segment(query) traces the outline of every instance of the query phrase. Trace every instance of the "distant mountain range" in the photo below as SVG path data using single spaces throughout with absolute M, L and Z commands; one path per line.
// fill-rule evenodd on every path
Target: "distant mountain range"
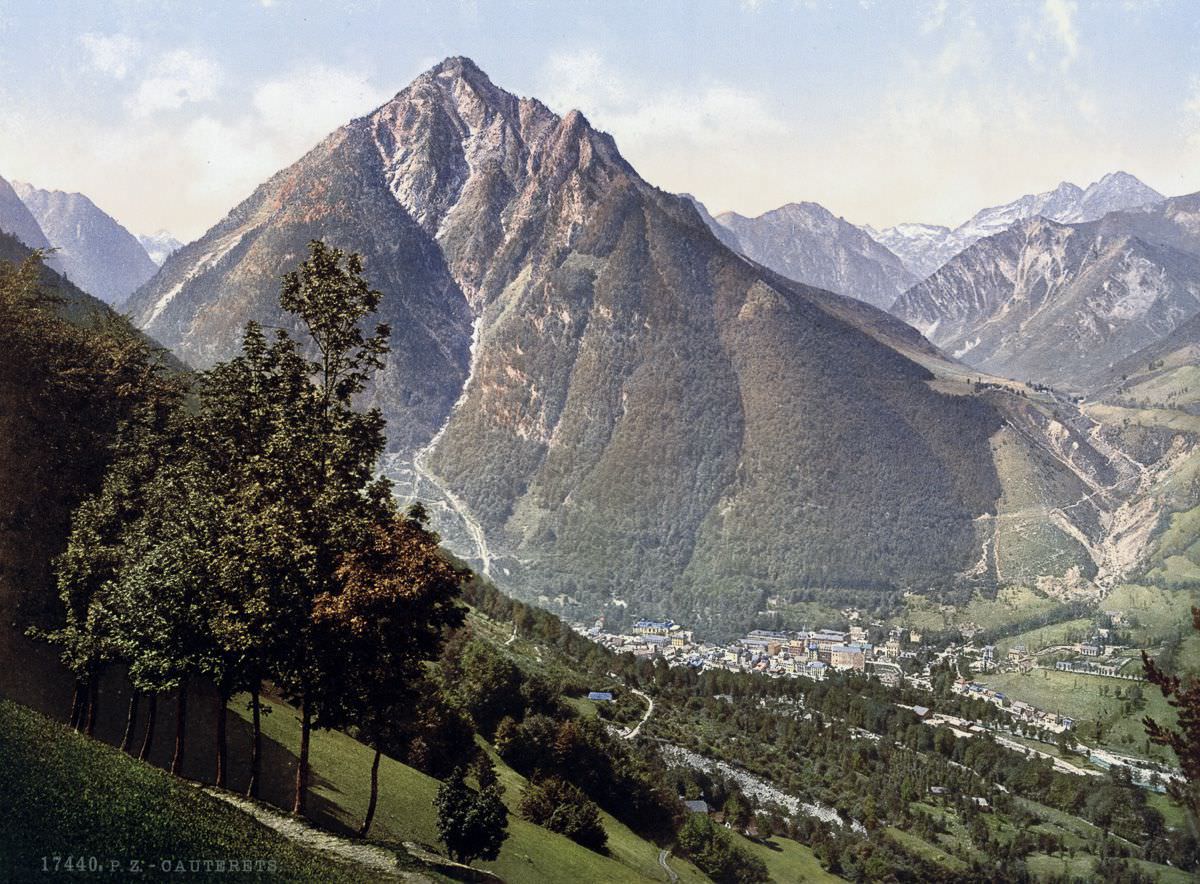
M 155 233 L 146 235 L 138 235 L 137 238 L 151 259 L 156 265 L 161 266 L 170 255 L 182 247 L 183 243 L 166 230 L 160 230 Z
M 1109 379 L 1111 367 L 1165 337 L 1200 311 L 1200 256 L 1117 231 L 1114 222 L 1064 225 L 1037 216 L 975 243 L 901 297 L 892 310 L 958 359 L 991 373 L 1087 392 Z
M 859 299 L 884 309 L 917 280 L 896 255 L 877 242 L 864 230 L 834 215 L 818 203 L 789 203 L 751 219 L 733 212 L 725 212 L 714 218 L 704 210 L 702 216 L 723 242 L 763 265 L 793 280 Z
M 393 327 L 392 355 L 369 395 L 390 420 L 390 472 L 401 494 L 428 500 L 447 539 L 494 579 L 527 597 L 585 615 L 667 611 L 720 631 L 753 620 L 771 600 L 811 592 L 846 598 L 907 589 L 967 593 L 1015 570 L 1010 555 L 1030 574 L 1096 568 L 1081 540 L 1104 530 L 1099 514 L 1118 499 L 1094 489 L 1125 480 L 1129 465 L 1082 431 L 1052 432 L 1057 404 L 1029 399 L 1001 382 L 978 393 L 968 375 L 906 325 L 865 303 L 803 285 L 731 250 L 758 251 L 757 234 L 795 267 L 834 265 L 834 280 L 870 279 L 857 293 L 884 302 L 905 274 L 891 255 L 816 206 L 786 207 L 732 231 L 688 200 L 651 187 L 621 156 L 614 142 L 576 111 L 560 117 L 540 103 L 501 91 L 468 59 L 452 58 L 429 70 L 381 108 L 338 129 L 292 166 L 274 175 L 202 238 L 176 251 L 128 303 L 138 325 L 201 368 L 236 351 L 244 322 L 287 323 L 278 306 L 279 277 L 300 260 L 313 236 L 364 254 L 369 279 L 384 295 L 379 314 Z M 1070 529 L 1049 526 L 1025 556 L 1020 519 L 990 520 L 1008 509 L 1009 465 L 1020 461 L 1056 477 L 1042 503 L 1072 508 Z M 812 244 L 813 261 L 781 240 L 793 230 L 834 240 Z M 1069 462 L 1055 454 L 1063 443 L 1076 446 Z M 889 270 L 864 269 L 860 257 Z
M 13 188 L 35 219 L 45 236 L 55 249 L 55 266 L 85 291 L 110 304 L 118 304 L 153 275 L 158 269 L 136 237 L 82 194 L 43 190 L 22 182 L 13 182 Z
M 1085 222 L 1099 219 L 1108 213 L 1160 203 L 1166 198 L 1125 171 L 1107 174 L 1086 188 L 1064 181 L 1053 190 L 1039 194 L 1030 194 L 1003 205 L 984 209 L 956 228 L 922 224 L 902 224 L 879 231 L 866 228 L 878 241 L 900 257 L 907 268 L 920 278 L 928 277 L 949 260 L 980 239 L 999 233 L 1020 221 L 1039 216 L 1063 223 Z

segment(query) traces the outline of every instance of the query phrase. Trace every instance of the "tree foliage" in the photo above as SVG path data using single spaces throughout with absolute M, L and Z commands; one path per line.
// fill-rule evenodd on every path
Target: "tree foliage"
M 593 850 L 602 851 L 607 841 L 607 835 L 602 824 L 599 809 L 579 788 L 558 777 L 549 777 L 530 784 L 523 794 L 519 808 L 522 817 L 549 830 L 562 834 L 574 841 Z
M 463 768 L 456 768 L 438 790 L 435 802 L 439 837 L 452 859 L 469 864 L 473 859 L 494 860 L 499 854 L 500 847 L 507 837 L 507 812 L 503 804 L 499 783 L 494 783 L 477 792 L 466 783 Z
M 1161 690 L 1162 694 L 1177 711 L 1177 725 L 1173 728 L 1164 725 L 1149 716 L 1144 717 L 1146 732 L 1151 742 L 1168 747 L 1175 753 L 1183 773 L 1183 782 L 1173 781 L 1168 786 L 1169 793 L 1190 812 L 1194 825 L 1200 826 L 1200 678 L 1193 674 L 1182 675 L 1168 673 L 1143 651 L 1142 656 L 1147 680 Z M 1192 625 L 1200 632 L 1200 607 L 1192 607 Z

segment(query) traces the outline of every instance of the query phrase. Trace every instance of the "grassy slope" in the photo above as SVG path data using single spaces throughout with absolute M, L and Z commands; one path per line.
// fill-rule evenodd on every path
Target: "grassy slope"
M 610 837 L 611 858 L 576 845 L 568 839 L 510 815 L 509 833 L 498 861 L 479 865 L 496 872 L 509 884 L 524 882 L 580 881 L 637 882 L 668 879 L 657 862 L 658 849 L 609 817 L 604 820 Z M 410 840 L 438 849 L 434 803 L 439 781 L 386 757 L 380 767 L 380 799 L 370 840 L 386 844 Z M 370 750 L 347 735 L 336 732 L 315 732 L 311 743 L 314 795 L 328 803 L 335 818 L 348 828 L 358 826 L 368 799 Z M 298 729 L 294 709 L 272 702 L 273 712 L 264 718 L 264 733 L 294 752 L 298 744 Z M 506 797 L 511 806 L 519 797 L 520 775 L 503 765 L 498 770 L 508 790 Z M 675 858 L 670 863 L 684 881 L 703 881 L 704 877 Z M 244 704 L 236 702 L 230 708 L 244 716 Z
M 41 856 L 59 854 L 120 860 L 141 859 L 149 868 L 146 878 L 170 877 L 156 874 L 160 860 L 247 857 L 274 861 L 279 875 L 298 881 L 372 881 L 375 876 L 345 867 L 323 856 L 301 848 L 237 810 L 152 767 L 136 761 L 109 746 L 75 734 L 63 726 L 8 700 L 0 700 L 0 773 L 6 807 L 21 809 L 0 826 L 0 876 L 9 881 L 48 878 L 41 871 Z M 119 880 L 126 876 L 88 873 L 87 880 Z M 239 879 L 264 880 L 263 876 L 238 874 Z
M 835 882 L 844 880 L 824 870 L 810 848 L 789 839 L 774 837 L 761 841 L 755 841 L 734 833 L 734 841 L 752 854 L 762 859 L 766 865 L 773 881 L 785 884 L 796 882 Z

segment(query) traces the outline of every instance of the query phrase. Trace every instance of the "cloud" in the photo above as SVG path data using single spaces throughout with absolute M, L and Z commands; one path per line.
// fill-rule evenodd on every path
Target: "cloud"
M 144 118 L 165 110 L 176 110 L 189 103 L 211 101 L 216 97 L 223 78 L 223 71 L 216 62 L 197 52 L 187 49 L 177 49 L 164 53 L 155 60 L 137 90 L 126 102 L 126 107 L 134 117 Z
M 597 52 L 586 50 L 577 52 L 561 52 L 551 55 L 539 76 L 539 96 L 559 113 L 578 108 L 597 126 L 617 136 L 623 146 L 635 151 L 652 143 L 685 149 L 689 146 L 731 146 L 749 143 L 759 137 L 781 135 L 787 130 L 761 95 L 715 80 L 691 89 L 639 82 L 629 78 Z
M 281 77 L 266 81 L 254 90 L 252 103 L 262 123 L 276 133 L 301 132 L 306 140 L 317 134 L 323 134 L 341 125 L 353 116 L 375 108 L 391 97 L 390 93 L 376 85 L 365 74 L 318 64 L 296 68 Z
M 100 72 L 111 76 L 119 80 L 125 78 L 133 61 L 141 54 L 141 44 L 136 39 L 121 33 L 108 35 L 93 33 L 84 33 L 78 39 L 87 56 L 90 67 Z
M 944 25 L 946 21 L 948 9 L 948 0 L 936 0 L 930 7 L 920 26 L 920 30 L 922 34 L 929 34 L 941 29 Z
M 1058 43 L 1062 51 L 1061 66 L 1065 71 L 1078 57 L 1080 48 L 1079 35 L 1075 20 L 1078 9 L 1077 0 L 1045 0 L 1042 10 L 1042 20 L 1045 27 Z
M 366 76 L 350 69 L 311 63 L 245 86 L 231 113 L 194 105 L 192 114 L 160 114 L 147 126 L 144 105 L 134 104 L 144 84 L 137 86 L 125 118 L 91 118 L 50 108 L 33 108 L 20 104 L 0 86 L 0 155 L 5 161 L 3 174 L 43 186 L 84 192 L 133 231 L 167 229 L 184 239 L 196 237 L 276 172 L 295 161 L 327 134 L 353 117 L 366 113 L 391 96 Z M 206 94 L 190 87 L 157 106 L 165 110 Z M 215 88 L 221 80 L 219 74 L 206 81 Z

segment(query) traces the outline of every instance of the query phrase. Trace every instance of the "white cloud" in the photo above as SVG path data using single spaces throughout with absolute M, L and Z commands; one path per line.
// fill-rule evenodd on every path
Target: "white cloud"
M 1080 45 L 1079 35 L 1075 20 L 1078 9 L 1077 0 L 1045 0 L 1042 10 L 1043 25 L 1058 43 L 1062 51 L 1061 66 L 1065 71 L 1078 58 Z
M 134 117 L 146 117 L 165 110 L 175 110 L 189 103 L 210 101 L 215 98 L 223 78 L 223 71 L 215 61 L 193 50 L 176 49 L 159 56 L 153 63 L 137 90 L 126 102 L 127 108 Z
M 727 147 L 750 143 L 757 137 L 781 135 L 787 130 L 761 95 L 717 81 L 708 82 L 695 90 L 635 82 L 593 50 L 577 52 L 562 52 L 552 55 L 540 74 L 538 95 L 557 112 L 580 109 L 595 125 L 615 135 L 623 148 L 635 153 L 651 145 L 683 150 L 690 146 Z
M 260 120 L 273 131 L 279 133 L 301 132 L 306 140 L 329 131 L 343 124 L 354 115 L 359 115 L 379 105 L 391 97 L 389 92 L 372 83 L 369 77 L 357 72 L 334 68 L 324 64 L 298 68 L 281 77 L 264 82 L 255 89 L 252 102 Z
M 139 106 L 130 106 L 128 118 L 102 121 L 64 114 L 58 109 L 25 109 L 0 87 L 0 157 L 4 158 L 3 174 L 43 186 L 85 192 L 130 229 L 138 232 L 167 228 L 183 238 L 197 237 L 274 173 L 295 161 L 327 134 L 352 118 L 368 112 L 391 96 L 359 72 L 317 64 L 297 67 L 287 73 L 246 86 L 246 98 L 232 114 L 219 114 L 215 108 L 202 113 L 160 115 L 148 126 Z
M 109 35 L 93 33 L 84 33 L 79 38 L 79 42 L 87 55 L 89 64 L 93 69 L 118 79 L 124 79 L 129 71 L 131 63 L 136 61 L 141 51 L 141 44 L 135 39 L 125 34 L 118 33 Z

